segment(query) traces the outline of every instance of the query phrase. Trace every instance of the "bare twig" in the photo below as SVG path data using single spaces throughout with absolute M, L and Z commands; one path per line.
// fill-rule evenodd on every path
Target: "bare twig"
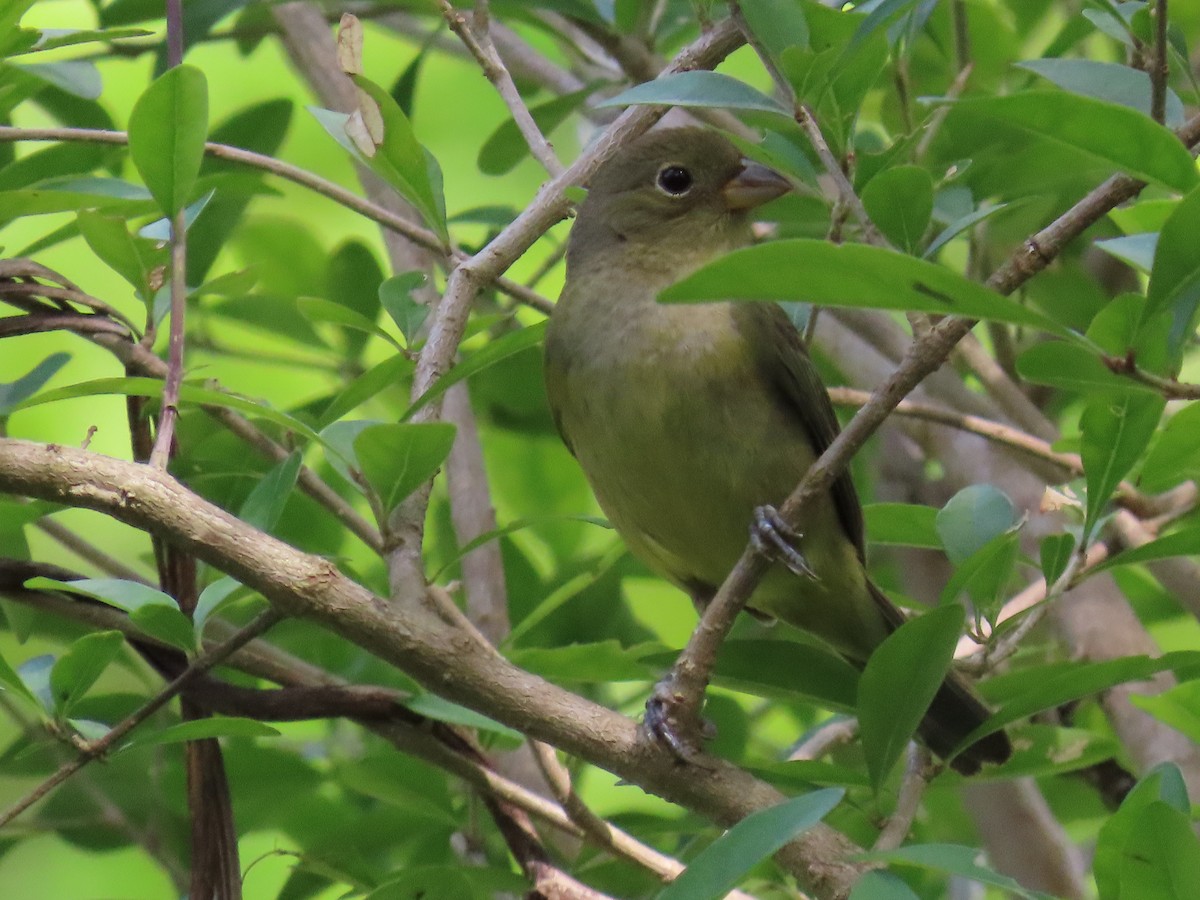
M 1152 13 L 1155 25 L 1154 48 L 1150 66 L 1151 95 L 1150 114 L 1155 121 L 1160 123 L 1164 122 L 1169 74 L 1168 15 L 1168 0 L 1155 0 Z
M 920 807 L 921 800 L 933 770 L 929 751 L 915 743 L 909 743 L 906 768 L 897 799 L 896 806 L 881 830 L 872 849 L 877 851 L 890 850 L 899 847 L 907 836 Z
M 171 259 L 169 343 L 167 372 L 164 382 L 161 411 L 150 461 L 151 465 L 165 469 L 171 456 L 175 423 L 178 413 L 180 388 L 182 384 L 187 290 L 186 283 L 186 230 L 185 213 L 181 208 L 171 217 L 170 232 L 170 251 Z M 181 0 L 170 0 L 177 4 Z
M 840 717 L 831 720 L 821 726 L 793 749 L 789 756 L 789 760 L 818 760 L 835 748 L 851 741 L 857 736 L 859 728 L 857 719 Z
M 560 176 L 565 169 L 555 155 L 553 149 L 534 120 L 496 48 L 488 31 L 488 19 L 486 3 L 477 3 L 472 24 L 446 0 L 441 0 L 440 4 L 445 20 L 476 60 L 505 103 L 530 151 L 552 177 Z

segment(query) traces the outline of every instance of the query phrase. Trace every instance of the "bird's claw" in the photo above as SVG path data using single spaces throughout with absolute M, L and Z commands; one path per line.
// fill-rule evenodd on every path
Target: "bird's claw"
M 643 724 L 644 733 L 654 742 L 663 746 L 681 763 L 695 763 L 702 752 L 703 742 L 715 736 L 715 726 L 709 721 L 697 716 L 687 697 L 676 689 L 673 678 L 669 675 L 656 684 L 647 702 Z
M 796 545 L 803 535 L 788 526 L 774 507 L 767 505 L 756 507 L 750 531 L 753 544 L 758 552 L 769 559 L 781 562 L 796 575 L 816 580 L 818 577 Z

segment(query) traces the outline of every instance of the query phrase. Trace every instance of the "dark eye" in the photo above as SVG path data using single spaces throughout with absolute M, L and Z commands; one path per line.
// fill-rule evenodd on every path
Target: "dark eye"
M 688 169 L 678 165 L 667 165 L 660 170 L 657 177 L 657 187 L 670 196 L 681 196 L 685 194 L 691 189 L 693 182 L 692 176 Z

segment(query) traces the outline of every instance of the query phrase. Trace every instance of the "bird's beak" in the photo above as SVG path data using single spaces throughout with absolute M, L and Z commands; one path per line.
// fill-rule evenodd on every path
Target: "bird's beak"
M 791 185 L 782 175 L 767 166 L 748 160 L 743 160 L 743 169 L 725 184 L 721 191 L 727 206 L 731 211 L 746 210 L 759 206 L 784 194 L 791 190 Z

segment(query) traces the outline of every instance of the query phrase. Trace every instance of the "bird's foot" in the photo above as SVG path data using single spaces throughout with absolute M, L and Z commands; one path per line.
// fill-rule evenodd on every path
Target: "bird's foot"
M 750 529 L 751 539 L 757 551 L 769 559 L 780 562 L 796 575 L 816 580 L 818 577 L 801 552 L 796 547 L 803 535 L 788 526 L 774 507 L 766 505 L 755 508 L 753 521 Z
M 699 706 L 703 699 L 702 694 L 698 700 L 680 688 L 675 672 L 671 672 L 656 684 L 647 702 L 642 731 L 652 741 L 664 747 L 681 763 L 696 763 L 703 750 L 703 742 L 715 737 L 716 729 L 712 722 L 704 719 L 699 715 Z

